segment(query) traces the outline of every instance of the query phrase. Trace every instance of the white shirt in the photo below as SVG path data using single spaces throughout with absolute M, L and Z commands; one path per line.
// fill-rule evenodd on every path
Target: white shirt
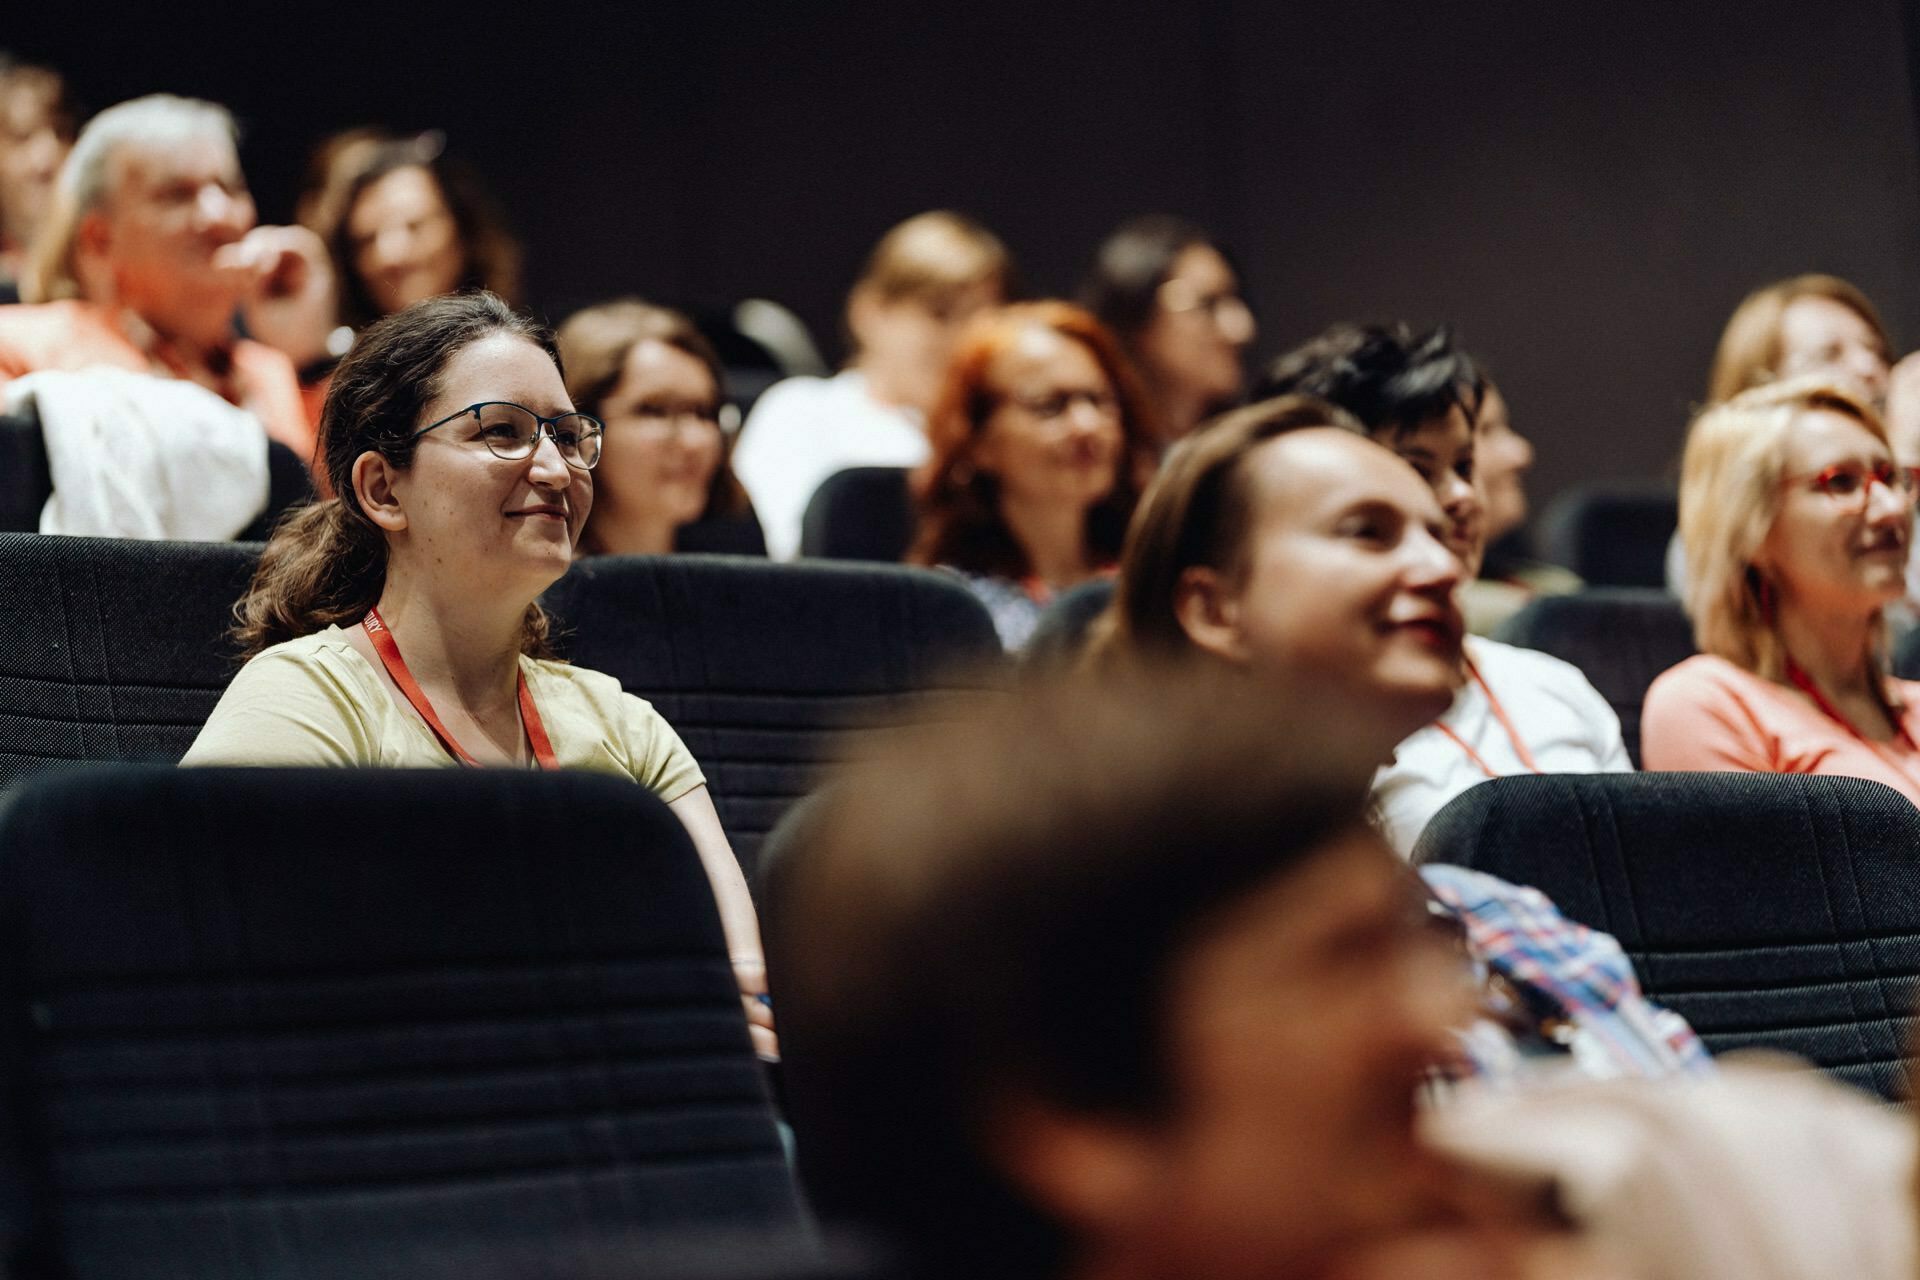
M 794 377 L 776 384 L 763 394 L 745 423 L 732 459 L 733 470 L 750 496 L 772 559 L 789 560 L 798 555 L 804 511 L 817 486 L 836 472 L 857 466 L 919 466 L 930 454 L 922 415 L 912 409 L 883 404 L 870 395 L 864 374 L 849 369 L 832 378 Z
M 1575 666 L 1543 653 L 1468 635 L 1466 652 L 1542 773 L 1628 772 L 1632 769 L 1615 713 L 1607 702 Z M 1393 760 L 1375 774 L 1372 795 L 1389 841 L 1403 856 L 1409 854 L 1428 822 L 1454 796 L 1489 777 L 1462 746 L 1437 726 L 1443 724 L 1475 751 L 1496 774 L 1507 777 L 1530 772 L 1478 681 L 1469 678 L 1438 722 L 1414 733 L 1396 748 Z

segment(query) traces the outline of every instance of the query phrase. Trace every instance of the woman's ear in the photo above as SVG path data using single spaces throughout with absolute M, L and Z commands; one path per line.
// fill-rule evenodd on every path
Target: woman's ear
M 1073 1112 L 1030 1098 L 1003 1100 L 991 1109 L 985 1143 L 1003 1176 L 1086 1244 L 1104 1243 L 1147 1217 L 1156 1188 L 1157 1152 L 1149 1131 L 1121 1120 Z
M 1241 626 L 1241 601 L 1217 569 L 1193 565 L 1182 572 L 1174 590 L 1173 606 L 1175 617 L 1193 644 L 1205 652 L 1234 663 L 1243 664 L 1250 661 Z
M 361 509 L 371 523 L 389 533 L 401 532 L 408 527 L 408 521 L 394 484 L 399 471 L 391 461 L 377 451 L 368 450 L 355 459 L 351 472 L 352 485 Z

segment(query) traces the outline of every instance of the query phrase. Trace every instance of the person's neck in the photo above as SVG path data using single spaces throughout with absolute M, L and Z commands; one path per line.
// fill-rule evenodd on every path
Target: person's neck
M 1214 411 L 1215 398 L 1192 389 L 1162 386 L 1158 388 L 1155 398 L 1160 410 L 1160 420 L 1158 424 L 1160 447 L 1164 450 L 1191 433 Z
M 234 339 L 230 312 L 213 311 L 187 319 L 161 312 L 156 308 L 121 305 L 116 308 L 122 327 L 135 344 L 147 350 L 162 349 L 171 360 L 184 364 L 191 373 L 209 373 L 224 366 L 233 347 Z
M 1085 543 L 1086 511 L 1079 507 L 1063 507 L 1057 503 L 1023 501 L 1010 495 L 1002 495 L 1001 513 L 1015 539 L 1026 552 L 1030 573 L 1047 586 L 1057 589 L 1071 586 L 1091 576 L 1093 569 Z
M 929 406 L 922 404 L 907 391 L 912 381 L 896 375 L 884 366 L 856 360 L 851 367 L 865 378 L 868 397 L 883 405 L 920 414 L 928 412 Z
M 459 583 L 448 589 L 391 564 L 377 607 L 380 617 L 397 642 L 410 672 L 433 702 L 451 698 L 470 715 L 482 720 L 516 706 L 521 633 L 527 604 Z
M 663 555 L 673 551 L 679 523 L 666 513 L 623 510 L 599 506 L 594 510 L 583 539 L 587 550 L 599 554 L 642 555 Z
M 1877 700 L 1882 696 L 1872 655 L 1872 642 L 1878 614 L 1876 610 L 1861 611 L 1815 607 L 1795 607 L 1783 601 L 1777 613 L 1776 630 L 1789 658 L 1827 695 L 1836 699 L 1869 696 Z

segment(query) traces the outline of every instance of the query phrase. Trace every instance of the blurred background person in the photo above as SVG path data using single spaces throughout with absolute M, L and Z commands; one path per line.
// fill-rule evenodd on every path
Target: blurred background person
M 1051 301 L 1012 305 L 976 318 L 960 338 L 929 428 L 934 455 L 919 495 L 920 527 L 908 561 L 955 570 L 993 615 L 1002 643 L 1011 651 L 1025 646 L 1044 607 L 1059 592 L 1113 568 L 1154 451 L 1141 394 L 1115 340 L 1090 313 L 1069 304 Z
M 448 155 L 444 133 L 430 131 L 411 138 L 378 142 L 365 147 L 342 143 L 337 164 L 353 168 L 335 208 L 316 207 L 315 213 L 334 215 L 320 232 L 330 248 L 340 281 L 340 322 L 355 329 L 430 297 L 469 288 L 483 288 L 518 306 L 521 292 L 521 251 L 496 203 L 471 168 Z
M 1809 273 L 1768 284 L 1744 297 L 1725 325 L 1710 369 L 1707 405 L 1719 404 L 1744 391 L 1777 380 L 1818 373 L 1844 382 L 1877 411 L 1887 407 L 1892 346 L 1877 308 L 1857 286 L 1832 275 Z M 1668 547 L 1665 576 L 1669 590 L 1685 598 L 1687 557 L 1681 533 L 1677 530 Z M 1904 406 L 1895 417 L 1902 421 L 1919 415 Z M 1920 583 L 1914 583 L 1913 598 L 1920 599 Z
M 1127 220 L 1102 243 L 1081 290 L 1081 301 L 1117 335 L 1149 391 L 1162 448 L 1192 431 L 1201 421 L 1240 402 L 1247 384 L 1242 355 L 1257 333 L 1253 314 L 1241 296 L 1238 272 L 1224 250 L 1200 227 L 1168 214 L 1151 214 Z
M 797 554 L 805 506 L 819 484 L 837 471 L 860 466 L 917 467 L 929 458 L 927 426 L 958 332 L 976 312 L 1003 303 L 1011 292 L 1014 264 L 1000 239 L 973 219 L 948 210 L 913 216 L 888 231 L 876 245 L 848 298 L 845 318 L 853 352 L 845 370 L 831 378 L 795 377 L 774 385 L 757 401 L 743 428 L 733 465 L 752 499 L 773 557 L 788 560 Z
M 1703 413 L 1691 429 L 1683 464 L 1679 515 L 1687 553 L 1687 607 L 1701 652 L 1660 676 L 1648 690 L 1641 728 L 1646 768 L 1832 774 L 1874 779 L 1920 802 L 1920 685 L 1890 676 L 1883 613 L 1903 596 L 1913 531 L 1914 473 L 1895 463 L 1880 418 L 1858 394 L 1858 383 L 1816 375 L 1751 389 Z
M 21 62 L 0 51 L 0 303 L 18 302 L 17 282 L 25 266 L 27 252 L 49 211 L 56 177 L 74 141 L 76 124 L 74 108 L 61 75 L 50 69 Z
M 729 441 L 721 427 L 723 371 L 717 353 L 688 317 L 676 311 L 628 298 L 588 308 L 571 316 L 557 333 L 569 393 L 577 408 L 604 423 L 605 449 L 595 473 L 595 500 L 578 547 L 582 554 L 663 554 L 679 549 L 722 550 L 763 555 L 765 548 L 745 492 L 728 466 Z M 679 540 L 695 524 L 732 526 L 733 544 L 684 548 Z
M 380 146 L 395 140 L 390 131 L 376 126 L 361 126 L 329 134 L 311 149 L 295 202 L 294 221 L 327 238 L 338 223 L 341 209 L 353 182 Z
M 233 117 L 216 103 L 154 94 L 109 108 L 88 121 L 60 172 L 53 205 L 21 283 L 25 306 L 0 310 L 0 382 L 39 369 L 79 369 L 98 364 L 190 380 L 253 413 L 273 436 L 311 460 L 318 404 L 304 401 L 295 370 L 325 354 L 335 306 L 333 274 L 320 240 L 303 227 L 257 227 L 255 206 L 240 169 Z M 241 314 L 251 338 L 237 336 L 235 314 Z
M 1471 635 L 1467 640 L 1452 704 L 1440 717 L 1402 742 L 1376 779 L 1374 796 L 1389 839 L 1400 852 L 1409 854 L 1428 821 L 1456 794 L 1487 779 L 1521 773 L 1626 771 L 1632 767 L 1615 713 L 1577 667 L 1546 654 Z M 1355 416 L 1375 439 L 1403 457 L 1429 485 L 1447 520 L 1445 541 L 1472 576 L 1482 563 L 1487 537 L 1486 511 L 1476 477 L 1481 374 L 1444 327 L 1417 334 L 1405 325 L 1338 325 L 1273 362 L 1257 395 L 1304 394 L 1324 399 Z
M 1581 579 L 1569 570 L 1539 560 L 1532 555 L 1525 533 L 1529 507 L 1524 480 L 1536 457 L 1532 442 L 1513 427 L 1506 399 L 1483 365 L 1477 365 L 1481 383 L 1475 420 L 1475 475 L 1485 511 L 1485 552 L 1477 576 L 1462 587 L 1461 600 L 1469 631 L 1488 636 L 1538 594 L 1566 594 L 1581 589 Z

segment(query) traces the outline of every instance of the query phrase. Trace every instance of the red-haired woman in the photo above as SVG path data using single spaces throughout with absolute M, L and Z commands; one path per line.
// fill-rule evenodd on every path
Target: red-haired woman
M 1043 607 L 1060 591 L 1112 570 L 1142 484 L 1153 468 L 1154 445 L 1144 397 L 1113 336 L 1089 312 L 1059 301 L 1007 306 L 976 318 L 957 342 L 929 427 L 933 456 L 921 480 L 919 532 L 908 560 L 957 571 L 992 613 L 1002 642 L 1010 651 L 1023 647 Z

